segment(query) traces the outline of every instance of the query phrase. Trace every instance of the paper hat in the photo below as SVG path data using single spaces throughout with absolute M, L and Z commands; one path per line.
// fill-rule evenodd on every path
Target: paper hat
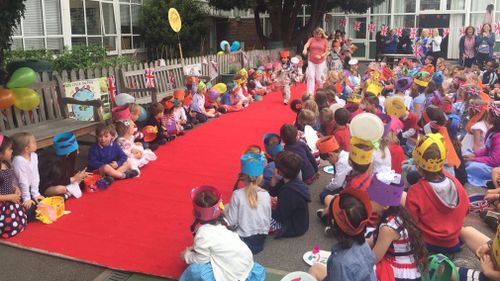
M 183 101 L 185 96 L 185 91 L 183 90 L 175 90 L 173 94 L 173 97 L 178 100 Z
M 192 101 L 192 96 L 193 95 L 189 94 L 185 96 L 183 100 L 183 105 L 187 106 L 190 105 L 191 105 Z
M 399 77 L 395 82 L 396 90 L 403 92 L 404 92 L 410 88 L 412 86 L 413 82 L 412 78 L 410 77 Z
M 436 134 L 431 133 L 420 137 L 415 148 L 412 153 L 412 157 L 414 160 L 417 166 L 428 172 L 438 172 L 442 170 L 445 161 L 447 156 L 446 151 L 446 147 L 444 143 L 444 139 L 442 135 L 438 133 Z M 431 159 L 426 160 L 422 157 L 426 151 L 432 144 L 436 144 L 438 148 L 441 156 L 437 159 Z
M 404 115 L 407 110 L 404 100 L 404 98 L 400 96 L 394 96 L 387 98 L 384 104 L 385 106 L 385 110 L 387 114 L 400 118 Z
M 440 87 L 443 83 L 445 78 L 443 73 L 441 72 L 443 71 L 438 71 L 434 73 L 432 77 L 432 80 L 435 82 L 436 86 Z
M 382 73 L 380 77 L 381 80 L 386 81 L 390 80 L 393 76 L 393 73 L 391 69 L 387 66 L 382 69 Z
M 210 89 L 207 93 L 207 97 L 208 97 L 210 101 L 214 102 L 219 96 L 219 92 L 218 91 L 214 89 Z
M 340 193 L 339 196 L 335 196 L 330 206 L 330 211 L 333 217 L 335 224 L 345 233 L 351 236 L 354 236 L 364 232 L 367 224 L 372 213 L 372 208 L 370 200 L 366 191 L 359 189 L 352 188 L 348 188 Z M 347 214 L 345 210 L 341 208 L 340 203 L 342 197 L 347 194 L 348 194 L 354 197 L 360 201 L 364 205 L 366 212 L 366 219 L 360 222 L 360 224 L 355 228 L 350 222 Z
M 263 174 L 265 162 L 265 157 L 261 154 L 257 154 L 249 153 L 241 156 L 240 160 L 241 162 L 241 173 L 245 174 L 249 176 L 260 176 Z
M 383 136 L 385 136 L 389 133 L 391 129 L 391 125 L 392 121 L 391 116 L 386 114 L 380 113 L 381 114 L 377 114 L 377 115 L 382 121 L 384 125 L 384 129 Z
M 358 60 L 356 59 L 350 59 L 349 61 L 349 65 L 354 65 L 358 64 Z
M 500 267 L 500 224 L 497 228 L 496 234 L 493 240 L 492 247 L 492 253 L 493 261 L 496 269 L 499 265 Z
M 288 50 L 284 50 L 280 51 L 280 56 L 281 58 L 288 57 L 289 57 L 290 54 Z
M 427 87 L 431 79 L 431 77 L 430 73 L 424 71 L 420 71 L 415 75 L 413 80 L 415 84 L 416 84 L 423 87 Z
M 372 161 L 373 150 L 373 146 L 372 142 L 363 140 L 356 137 L 352 137 L 350 141 L 350 144 L 349 159 L 355 163 L 359 164 L 360 165 L 367 165 L 371 163 Z M 358 144 L 363 144 L 371 148 L 367 151 L 357 147 Z
M 361 103 L 362 98 L 361 95 L 355 94 L 354 93 L 354 92 L 349 95 L 348 96 L 346 100 L 347 102 L 354 103 L 358 104 Z
M 247 77 L 248 79 L 248 75 L 249 75 L 246 69 L 244 68 L 243 68 L 239 70 L 238 74 L 242 76 L 242 77 L 246 79 Z
M 263 140 L 266 152 L 270 155 L 273 156 L 277 155 L 279 152 L 283 151 L 283 147 L 281 143 L 281 139 L 279 135 L 277 134 L 271 133 L 267 133 L 263 138 Z M 279 143 L 277 144 L 271 145 L 273 144 L 268 144 L 269 139 L 271 139 L 273 137 L 277 138 Z
M 192 189 L 191 194 L 191 198 L 193 206 L 193 213 L 196 219 L 202 222 L 206 222 L 211 221 L 218 218 L 221 214 L 223 208 L 221 194 L 215 187 L 205 185 L 198 187 Z M 197 196 L 203 192 L 209 192 L 213 194 L 217 198 L 217 202 L 213 206 L 205 207 L 197 205 L 196 202 Z
M 56 155 L 63 156 L 63 155 L 67 155 L 77 150 L 78 148 L 78 143 L 75 135 L 71 132 L 64 132 L 54 136 L 53 141 L 53 143 Z M 3 135 L 2 137 L 2 142 L 3 140 Z
M 250 77 L 257 71 L 255 69 L 251 68 L 248 70 L 248 74 Z
M 173 96 L 169 96 L 164 98 L 161 100 L 161 102 L 165 109 L 170 109 L 174 107 L 174 104 L 172 100 L 173 100 Z
M 182 104 L 180 100 L 174 98 L 173 100 L 172 98 L 172 104 L 173 102 L 174 106 L 180 106 Z
M 272 63 L 268 63 L 264 66 L 265 70 L 273 70 L 273 64 Z
M 143 127 L 141 131 L 144 135 L 144 136 L 143 140 L 146 142 L 150 142 L 156 139 L 158 131 L 158 128 L 154 126 L 149 125 L 144 127 Z
M 334 136 L 326 136 L 321 138 L 316 142 L 316 146 L 319 151 L 320 154 L 324 154 L 329 153 L 335 151 L 339 149 L 339 145 L 337 141 Z
M 128 105 L 124 105 L 120 106 L 117 106 L 112 108 L 112 119 L 115 121 L 125 120 L 130 119 L 130 115 L 131 115 Z
M 383 86 L 377 83 L 371 82 L 373 83 L 369 83 L 368 88 L 367 86 L 366 92 L 370 92 L 376 95 L 377 96 L 381 93 L 384 88 Z
M 375 174 L 370 185 L 367 190 L 370 200 L 374 201 L 378 203 L 383 206 L 399 206 L 401 201 L 402 194 L 404 190 L 404 184 L 401 179 L 401 175 L 391 172 L 389 173 L 381 173 Z
M 200 80 L 198 85 L 197 90 L 200 91 L 204 90 L 206 88 L 206 84 L 201 80 Z

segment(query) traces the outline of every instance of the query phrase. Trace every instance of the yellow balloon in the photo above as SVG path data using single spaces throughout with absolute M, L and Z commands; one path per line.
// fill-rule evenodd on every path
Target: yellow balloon
M 215 85 L 214 84 L 213 89 L 214 89 L 221 94 L 225 93 L 227 91 L 227 87 L 226 84 L 222 83 L 219 83 Z
M 31 89 L 27 88 L 15 88 L 10 90 L 14 93 L 15 99 L 14 105 L 19 109 L 25 111 L 30 111 L 36 108 L 40 103 L 40 98 L 38 94 L 38 93 Z
M 174 32 L 179 32 L 181 28 L 181 18 L 179 12 L 174 8 L 170 8 L 168 12 L 168 17 L 169 23 Z
M 223 56 L 224 54 L 224 52 L 223 51 L 219 51 L 217 54 L 217 56 Z

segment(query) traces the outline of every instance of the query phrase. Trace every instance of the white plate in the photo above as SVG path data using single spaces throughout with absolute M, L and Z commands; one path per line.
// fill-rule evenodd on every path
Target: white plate
M 328 165 L 330 166 L 325 166 L 323 169 L 324 172 L 330 174 L 334 175 L 332 174 L 334 174 L 334 170 L 333 165 Z
M 359 138 L 363 140 L 370 141 L 378 141 L 383 136 L 384 130 L 384 125 L 381 119 L 377 116 L 371 113 L 365 113 L 361 113 L 355 116 L 352 120 L 349 127 L 351 136 Z
M 316 279 L 311 275 L 305 272 L 299 271 L 295 271 L 297 272 L 292 272 L 288 274 L 281 279 L 281 281 L 316 281 Z
M 303 260 L 310 266 L 318 262 L 326 266 L 327 262 L 328 259 L 331 254 L 331 252 L 329 251 L 320 250 L 318 254 L 313 255 L 311 250 L 303 254 Z
M 317 152 L 318 150 L 316 146 L 316 144 L 319 138 L 316 132 L 311 126 L 307 125 L 306 125 L 304 129 L 304 136 L 306 140 L 307 144 L 313 153 Z

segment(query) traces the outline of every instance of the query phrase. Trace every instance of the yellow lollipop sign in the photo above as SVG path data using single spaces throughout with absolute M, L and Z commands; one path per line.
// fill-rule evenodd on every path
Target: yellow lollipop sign
M 178 33 L 180 31 L 181 27 L 181 18 L 179 12 L 174 8 L 170 8 L 168 12 L 168 17 L 169 23 L 174 32 Z

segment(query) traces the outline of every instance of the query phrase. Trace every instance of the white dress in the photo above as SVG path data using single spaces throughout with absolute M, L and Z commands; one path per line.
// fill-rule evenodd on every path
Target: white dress
M 374 173 L 386 173 L 391 171 L 392 165 L 392 161 L 390 151 L 388 147 L 386 147 L 384 151 L 385 153 L 385 158 L 382 158 L 382 152 L 379 150 L 374 149 L 373 154 L 373 158 L 372 162 L 373 162 Z
M 474 140 L 474 135 L 470 133 L 467 133 L 464 137 L 462 141 L 462 154 L 465 155 L 470 154 L 473 152 Z M 479 148 L 484 148 L 484 138 L 488 129 L 486 124 L 483 120 L 476 123 L 471 127 L 471 131 L 473 131 L 477 130 L 481 131 L 481 144 Z
M 158 159 L 155 153 L 149 149 L 144 149 L 142 144 L 133 142 L 134 138 L 132 135 L 129 139 L 122 137 L 118 138 L 118 142 L 121 148 L 128 157 L 128 159 L 131 164 L 131 169 L 137 170 L 141 174 L 139 168 L 143 167 L 151 161 Z

